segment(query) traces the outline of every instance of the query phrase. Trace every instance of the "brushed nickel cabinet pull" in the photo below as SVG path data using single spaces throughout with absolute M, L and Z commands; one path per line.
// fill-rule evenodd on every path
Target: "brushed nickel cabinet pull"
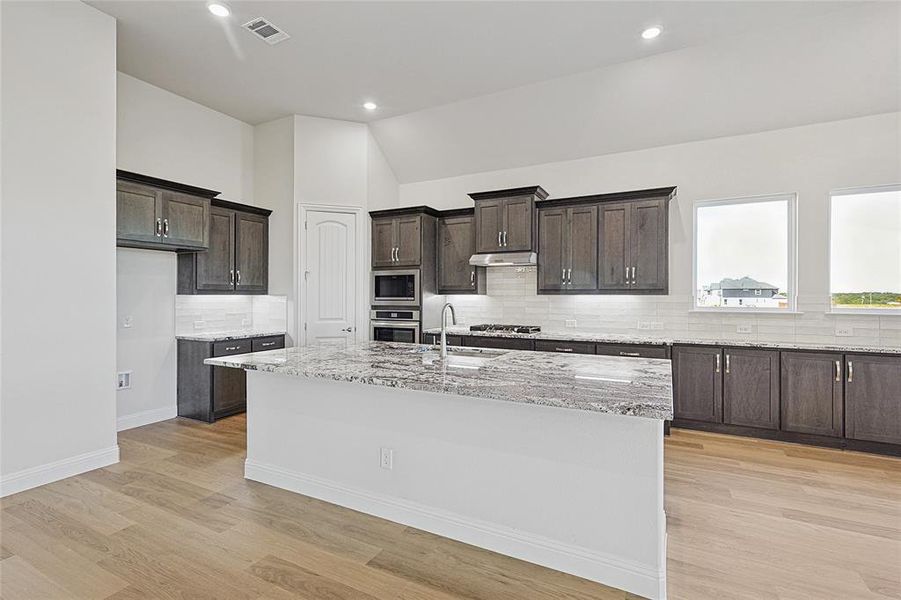
M 568 281 L 569 284 L 572 285 L 572 268 L 569 268 L 567 277 Z
M 164 218 L 166 219 L 163 219 L 163 237 L 169 238 L 169 227 L 168 218 Z
M 721 360 L 719 352 L 716 356 L 716 366 L 715 371 L 716 373 L 720 373 L 721 369 Z
M 571 348 L 569 348 L 555 347 L 555 351 L 562 352 L 571 352 L 574 350 Z
M 274 346 L 276 342 L 265 342 L 261 343 L 261 346 L 264 347 Z
M 235 346 L 231 347 L 225 347 L 226 351 L 232 351 L 240 349 L 240 346 Z
M 730 374 L 731 366 L 730 355 L 726 353 L 725 358 L 725 372 L 726 374 Z
M 160 237 L 162 233 L 162 219 L 157 217 L 156 221 L 155 232 L 156 237 Z
M 497 243 L 498 247 L 501 247 L 502 244 L 501 243 L 502 232 L 500 231 L 498 231 L 498 238 Z
M 835 364 L 835 382 L 840 382 L 841 380 L 841 361 L 836 359 Z
M 239 286 L 241 282 L 241 277 L 240 270 L 237 270 L 236 273 L 236 282 Z
M 638 352 L 628 352 L 622 351 L 618 353 L 621 356 L 635 357 L 639 357 L 642 355 Z
M 230 285 L 234 285 L 235 281 L 234 270 L 230 270 L 229 273 L 229 281 Z
M 632 285 L 638 284 L 637 283 L 636 275 L 637 273 L 637 267 L 633 266 L 632 267 Z
M 470 281 L 471 287 L 475 287 L 474 276 L 475 278 L 475 269 L 472 269 L 471 272 Z
M 848 360 L 848 375 L 847 379 L 848 383 L 854 382 L 853 381 L 853 361 Z
M 507 233 L 505 230 L 503 233 L 503 246 L 506 247 L 507 247 Z

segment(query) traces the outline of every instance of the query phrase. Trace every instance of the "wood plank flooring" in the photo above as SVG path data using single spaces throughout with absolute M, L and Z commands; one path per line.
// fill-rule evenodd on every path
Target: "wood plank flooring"
M 244 480 L 245 419 L 241 415 L 210 425 L 176 419 L 120 433 L 121 463 L 0 500 L 0 597 L 4 600 L 292 599 L 443 600 L 458 598 L 485 600 L 623 600 L 637 598 L 617 590 L 298 495 Z M 800 600 L 901 599 L 901 460 L 860 454 L 675 429 L 666 443 L 666 506 L 669 532 L 668 595 L 671 600 Z

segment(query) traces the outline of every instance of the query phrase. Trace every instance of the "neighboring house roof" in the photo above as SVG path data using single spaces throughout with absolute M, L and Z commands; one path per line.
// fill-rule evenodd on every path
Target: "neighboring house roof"
M 778 290 L 778 287 L 765 282 L 761 282 L 746 276 L 738 279 L 728 278 L 724 278 L 719 282 L 711 284 L 710 290 L 716 290 L 720 289 L 724 290 L 763 289 Z

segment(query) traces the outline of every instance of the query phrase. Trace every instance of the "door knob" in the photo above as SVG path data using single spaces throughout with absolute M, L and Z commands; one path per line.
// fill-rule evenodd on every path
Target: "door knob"
M 349 332 L 347 333 L 353 332 L 353 327 L 348 327 L 341 330 L 343 332 Z

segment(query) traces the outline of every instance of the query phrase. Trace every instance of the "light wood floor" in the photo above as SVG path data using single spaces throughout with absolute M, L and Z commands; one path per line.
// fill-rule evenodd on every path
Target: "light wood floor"
M 178 419 L 120 433 L 121 463 L 0 500 L 0 595 L 4 600 L 87 599 L 132 600 L 161 599 L 345 599 L 412 600 L 622 599 L 635 598 L 623 592 L 243 479 L 244 417 L 234 417 L 210 426 Z M 901 460 L 678 430 L 666 441 L 666 506 L 669 530 L 669 598 L 673 600 L 740 599 L 842 600 L 901 598 Z

